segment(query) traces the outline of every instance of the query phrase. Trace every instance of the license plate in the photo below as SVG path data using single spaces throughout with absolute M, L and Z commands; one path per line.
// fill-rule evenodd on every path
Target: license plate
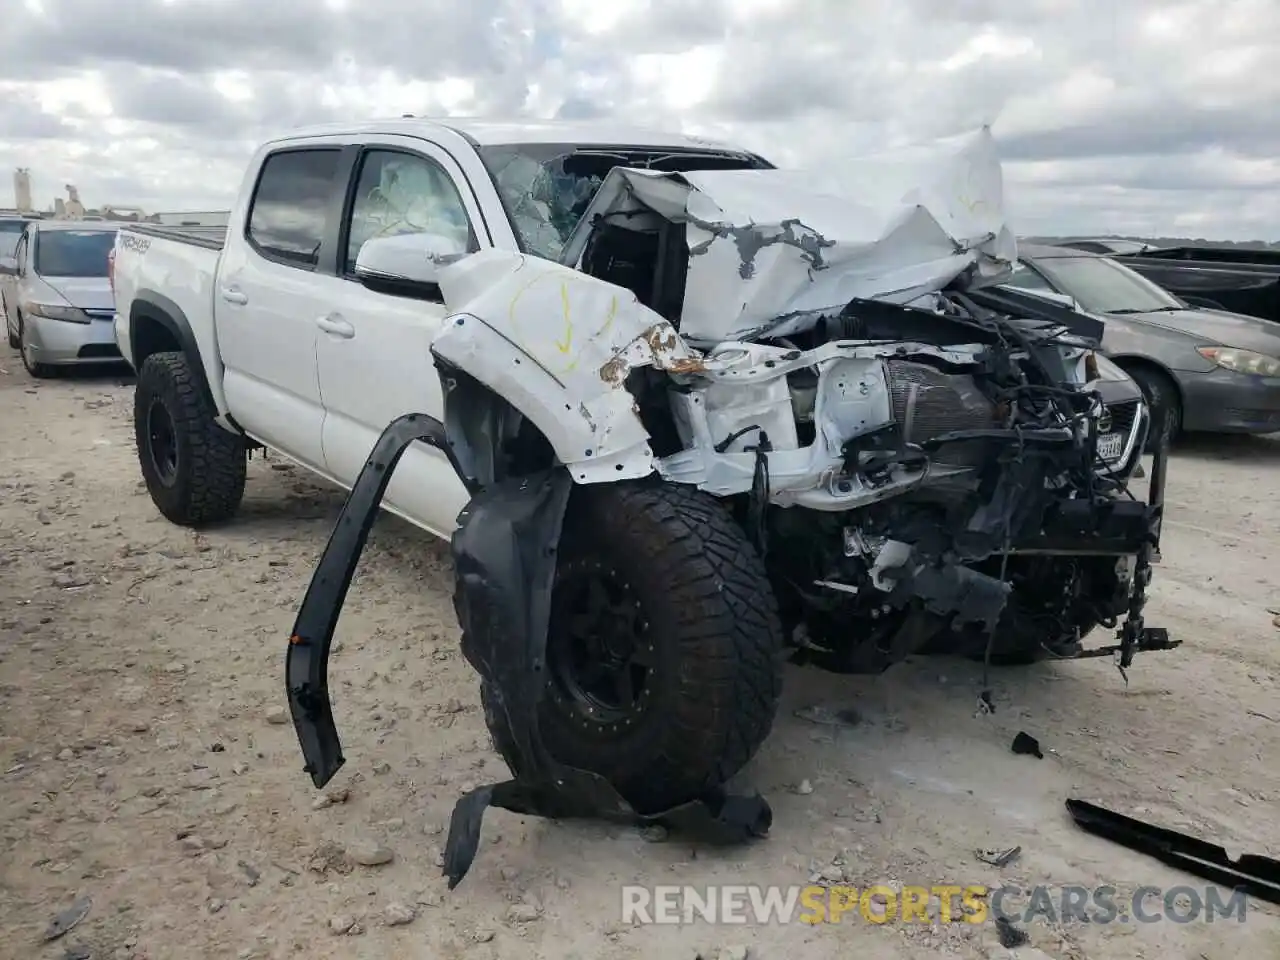
M 1117 432 L 1105 434 L 1099 437 L 1097 447 L 1097 456 L 1101 459 L 1109 461 L 1119 459 L 1123 452 L 1125 438 L 1123 434 Z

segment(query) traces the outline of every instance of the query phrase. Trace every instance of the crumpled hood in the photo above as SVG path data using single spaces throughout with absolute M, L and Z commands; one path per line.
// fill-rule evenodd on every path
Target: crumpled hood
M 1005 280 L 1016 257 L 1016 239 L 1005 223 L 1001 169 L 990 129 L 922 147 L 855 159 L 810 170 L 758 170 L 667 173 L 617 167 L 608 175 L 566 245 L 560 262 L 578 267 L 599 215 L 623 227 L 647 213 L 687 225 L 689 264 L 679 333 L 690 340 L 705 342 L 748 339 L 766 333 L 783 337 L 812 325 L 814 312 L 837 309 L 857 297 L 907 303 L 942 288 L 968 270 L 976 283 Z
M 114 296 L 107 278 L 51 277 L 41 276 L 41 280 L 73 306 L 89 310 L 114 310 Z

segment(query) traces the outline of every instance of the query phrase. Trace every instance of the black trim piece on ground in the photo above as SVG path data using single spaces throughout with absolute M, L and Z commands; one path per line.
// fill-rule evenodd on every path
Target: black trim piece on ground
M 458 462 L 439 420 L 420 414 L 408 414 L 392 422 L 382 433 L 346 501 L 307 590 L 290 636 L 286 664 L 286 693 L 308 771 L 316 787 L 324 787 L 345 762 L 329 699 L 327 667 L 331 642 L 346 594 L 394 468 L 407 447 L 417 439 L 442 451 L 472 494 L 451 542 L 456 574 L 455 607 L 463 628 L 463 655 L 493 688 L 515 742 L 520 773 L 503 782 L 481 786 L 462 796 L 455 805 L 444 855 L 444 872 L 451 890 L 466 876 L 478 849 L 484 811 L 490 806 L 554 819 L 599 818 L 628 823 L 660 822 L 711 843 L 731 844 L 766 835 L 772 823 L 772 810 L 760 795 L 734 796 L 718 786 L 697 800 L 651 816 L 639 816 L 603 776 L 560 764 L 545 750 L 538 724 L 538 708 L 545 691 L 545 647 L 559 536 L 573 483 L 566 470 L 556 467 L 534 476 L 514 477 L 479 491 Z
M 1243 854 L 1233 863 L 1224 847 L 1165 828 L 1146 823 L 1081 800 L 1067 799 L 1064 804 L 1076 825 L 1088 832 L 1140 853 L 1146 854 L 1170 866 L 1272 903 L 1280 904 L 1280 861 L 1262 855 Z

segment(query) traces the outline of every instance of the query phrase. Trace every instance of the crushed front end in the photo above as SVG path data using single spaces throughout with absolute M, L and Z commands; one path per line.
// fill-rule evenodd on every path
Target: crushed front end
M 677 449 L 658 459 L 657 468 L 668 481 L 693 484 L 729 501 L 767 563 L 790 633 L 803 658 L 841 672 L 876 672 L 915 652 L 936 651 L 1007 661 L 1117 654 L 1126 668 L 1137 651 L 1171 647 L 1165 631 L 1146 627 L 1143 614 L 1152 561 L 1157 558 L 1167 451 L 1156 449 L 1145 502 L 1129 488 L 1148 440 L 1149 418 L 1137 387 L 1092 350 L 1102 333 L 1095 321 L 1028 296 L 974 290 L 942 292 L 925 308 L 859 300 L 788 338 L 724 344 L 710 351 L 698 373 L 681 377 L 671 396 Z M 1086 652 L 1079 641 L 1098 626 L 1118 630 L 1118 643 Z

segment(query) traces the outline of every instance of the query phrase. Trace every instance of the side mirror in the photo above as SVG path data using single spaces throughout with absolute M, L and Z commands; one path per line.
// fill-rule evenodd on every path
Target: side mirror
M 380 292 L 435 301 L 442 301 L 438 280 L 439 269 L 469 254 L 466 246 L 449 237 L 432 233 L 408 233 L 399 235 L 371 238 L 360 247 L 354 270 L 355 275 L 365 286 Z
M 18 276 L 18 271 L 17 262 L 15 258 L 11 257 L 2 257 L 0 260 L 0 275 L 5 276 Z

